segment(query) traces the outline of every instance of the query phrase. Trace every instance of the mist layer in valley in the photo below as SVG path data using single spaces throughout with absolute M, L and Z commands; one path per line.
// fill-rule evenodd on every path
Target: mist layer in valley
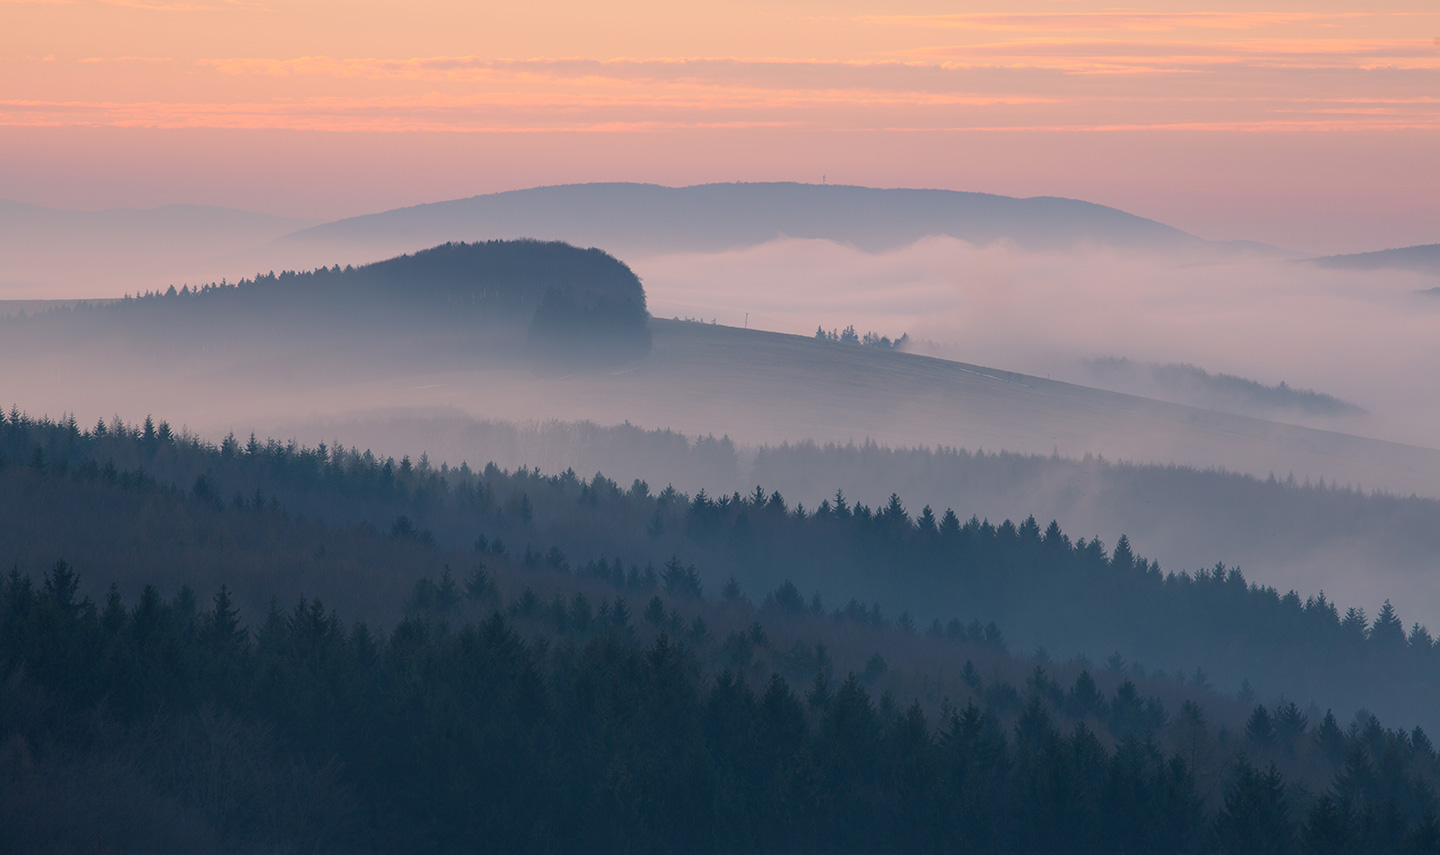
M 238 255 L 309 225 L 315 221 L 208 206 L 172 205 L 151 209 L 116 209 L 97 211 L 73 211 L 0 200 L 0 299 L 104 298 L 186 282 L 194 284 L 255 273 L 238 264 Z
M 906 502 L 991 517 L 1051 516 L 1110 540 L 1124 530 L 1169 568 L 1240 562 L 1267 583 L 1318 591 L 1374 609 L 1377 596 L 1401 595 L 1440 604 L 1425 582 L 1428 543 L 1413 531 L 1429 511 L 1423 501 L 1371 525 L 1317 527 L 1304 512 L 1285 519 L 1235 513 L 1258 499 L 1152 503 L 1115 473 L 1151 472 L 1085 458 L 1233 471 L 1259 479 L 1244 489 L 1279 489 L 1268 480 L 1342 486 L 1440 498 L 1440 453 L 1429 449 L 1440 421 L 1440 403 L 1413 384 L 1440 363 L 1440 304 L 1416 293 L 1434 281 L 1416 272 L 1320 268 L 1262 248 L 1214 245 L 1121 212 L 1062 201 L 926 195 L 888 230 L 849 215 L 813 221 L 809 238 L 783 236 L 805 217 L 789 209 L 736 230 L 756 192 L 820 199 L 817 188 L 736 186 L 707 189 L 728 196 L 705 226 L 652 231 L 649 242 L 628 239 L 620 219 L 596 233 L 625 246 L 655 316 L 712 320 L 713 324 L 653 321 L 630 355 L 545 364 L 534 359 L 538 295 L 507 325 L 456 309 L 454 293 L 415 286 L 415 272 L 394 268 L 382 299 L 338 266 L 308 277 L 262 277 L 241 296 L 226 288 L 109 306 L 82 306 L 8 324 L 2 380 L 10 398 L 32 412 L 136 420 L 157 412 L 212 439 L 252 430 L 367 446 L 398 455 L 426 449 L 440 459 L 577 469 L 717 490 L 744 490 L 754 481 L 810 504 L 840 488 L 868 503 L 901 492 Z M 594 210 L 545 221 L 546 194 L 536 192 L 341 223 L 279 242 L 286 252 L 378 252 L 355 241 L 379 229 L 402 247 L 439 228 L 486 229 L 488 220 L 440 215 L 530 199 L 532 219 L 581 233 L 601 222 Z M 528 421 L 639 425 L 694 436 L 727 436 L 738 445 L 713 460 L 693 448 L 670 470 L 639 458 L 596 459 L 550 429 L 530 434 L 497 425 Z M 1025 475 L 1006 479 L 975 462 L 949 479 L 928 479 L 840 449 L 788 470 L 766 449 L 809 442 L 866 450 L 871 440 L 886 446 L 1004 450 Z M 910 355 L 810 339 L 816 327 L 909 336 Z M 549 346 L 607 326 L 572 306 Z M 1158 468 L 1193 486 L 1186 496 L 1204 496 L 1199 473 Z M 987 224 L 983 207 L 1014 211 Z M 1217 538 L 1235 538 L 1235 549 L 1216 550 Z M 931 228 L 968 236 L 924 237 Z M 1285 533 L 1266 537 L 1260 518 Z M 948 204 L 964 216 L 937 215 Z
M 294 437 L 304 444 L 350 445 L 399 459 L 425 453 L 428 465 L 525 467 L 554 475 L 571 469 L 582 478 L 601 473 L 625 486 L 638 478 L 656 492 L 669 485 L 688 494 L 750 495 L 757 486 L 811 510 L 840 492 L 851 501 L 882 508 L 894 492 L 914 515 L 929 505 L 937 516 L 951 508 L 963 519 L 1060 521 L 1071 533 L 1112 543 L 1122 534 L 1170 573 L 1209 567 L 1218 562 L 1242 567 L 1250 578 L 1278 588 L 1313 593 L 1322 590 L 1335 602 L 1376 614 L 1386 598 L 1405 603 L 1412 619 L 1440 626 L 1440 500 L 1368 494 L 1320 481 L 1310 482 L 1183 467 L 1116 462 L 1090 456 L 1079 458 L 941 448 L 892 448 L 872 443 L 751 445 L 712 435 L 690 436 L 672 431 L 560 421 L 521 423 L 475 419 L 455 409 L 372 411 L 307 422 L 279 421 L 262 426 L 262 435 Z
M 532 360 L 525 317 L 492 333 L 450 310 L 432 316 L 323 297 L 295 315 L 226 304 L 228 294 L 219 297 L 178 295 L 7 321 L 2 347 L 24 359 L 6 359 L 3 380 L 11 400 L 36 413 L 76 412 L 86 423 L 117 413 L 134 421 L 156 412 L 204 433 L 244 432 L 261 419 L 315 417 L 377 407 L 454 406 L 480 418 L 626 422 L 696 434 L 728 435 L 746 445 L 805 440 L 956 447 L 1164 462 L 1330 481 L 1405 494 L 1440 495 L 1440 452 L 1134 397 L 976 365 L 841 343 L 698 323 L 652 320 L 647 331 L 654 348 L 629 364 L 593 358 L 548 367 Z M 581 342 L 584 325 L 572 328 Z
M 838 489 L 875 504 L 894 491 L 910 503 L 988 517 L 1052 516 L 1108 540 L 1126 532 L 1169 568 L 1239 562 L 1270 584 L 1328 592 L 1374 609 L 1376 598 L 1402 594 L 1440 615 L 1440 594 L 1429 589 L 1428 543 L 1412 530 L 1430 507 L 1422 502 L 1374 523 L 1316 527 L 1314 514 L 1274 518 L 1238 510 L 1264 503 L 1207 494 L 1204 478 L 1177 469 L 1191 499 L 1155 504 L 1164 486 L 1129 489 L 1116 474 L 1141 469 L 1040 460 L 1106 460 L 1223 470 L 1268 479 L 1440 497 L 1440 451 L 1104 391 L 1038 376 L 1047 363 L 1076 372 L 1083 353 L 1173 354 L 1220 366 L 1328 359 L 1341 350 L 1358 363 L 1320 383 L 1295 374 L 1293 384 L 1342 391 L 1368 368 L 1376 378 L 1349 398 L 1388 415 L 1411 371 L 1380 373 L 1379 356 L 1340 342 L 1325 346 L 1314 328 L 1351 323 L 1371 345 L 1426 354 L 1436 346 L 1418 338 L 1440 315 L 1417 313 L 1400 318 L 1389 342 L 1380 342 L 1381 323 L 1402 313 L 1407 294 L 1380 290 L 1367 299 L 1337 278 L 1330 294 L 1301 296 L 1315 271 L 1263 260 L 1187 268 L 1096 250 L 1047 254 L 938 239 L 880 255 L 817 241 L 788 241 L 726 254 L 669 256 L 652 261 L 646 289 L 656 315 L 706 293 L 769 308 L 758 319 L 777 325 L 861 326 L 933 341 L 932 350 L 977 352 L 987 363 L 963 363 L 845 343 L 695 322 L 641 321 L 647 297 L 626 266 L 603 253 L 535 243 L 452 246 L 375 266 L 288 277 L 4 319 L 0 376 L 6 397 L 34 414 L 74 413 L 85 425 L 117 414 L 135 423 L 154 413 L 216 441 L 231 431 L 367 446 L 394 456 L 428 451 L 439 460 L 562 468 L 726 492 L 763 485 L 811 505 Z M 559 427 L 532 434 L 476 424 L 529 421 L 635 425 L 695 436 L 727 436 L 737 447 L 712 460 L 703 452 L 597 458 Z M 935 461 L 899 452 L 893 471 L 866 454 L 836 452 L 788 470 L 760 450 L 804 442 L 1007 451 L 1023 476 L 964 465 L 948 478 L 921 477 Z M 1310 321 L 1263 331 L 1270 343 L 1230 336 L 1228 349 L 1202 333 L 1239 309 L 1250 291 L 1271 313 L 1315 303 Z M 610 282 L 635 346 L 573 349 L 618 327 L 543 282 Z M 1363 427 L 1372 416 L 1301 414 L 1287 421 Z M 1248 291 L 1225 283 L 1247 269 L 1295 279 L 1249 280 Z M 1104 268 L 1115 291 L 1107 301 L 1084 294 Z M 1037 375 L 989 368 L 1029 362 Z M 436 412 L 453 414 L 433 423 L 404 413 Z M 1410 410 L 1423 411 L 1428 402 L 1411 392 Z M 1409 532 L 1385 546 L 1391 525 Z M 379 419 L 352 415 L 377 409 L 391 414 Z M 543 359 L 569 349 L 578 359 Z M 500 284 L 517 276 L 537 287 Z
M 115 297 L 122 293 L 251 276 L 255 273 L 368 263 L 443 243 L 499 239 L 562 240 L 582 247 L 600 246 L 626 259 L 666 252 L 711 252 L 745 247 L 788 236 L 831 240 L 879 251 L 904 246 L 928 235 L 944 234 L 982 244 L 1003 238 L 1028 247 L 1063 247 L 1082 242 L 1129 248 L 1156 248 L 1200 254 L 1234 249 L 1231 245 L 1213 245 L 1171 227 L 1104 206 L 1071 199 L 1045 197 L 1022 199 L 981 193 L 774 183 L 713 184 L 679 188 L 627 183 L 596 183 L 533 188 L 420 205 L 322 224 L 229 209 L 177 205 L 148 210 L 69 211 L 0 200 L 0 296 L 18 299 Z
M 1433 559 L 1440 501 L 1365 493 L 1339 482 L 1440 497 L 1440 450 L 1062 382 L 1057 379 L 809 333 L 810 324 L 920 336 L 936 354 L 969 343 L 939 336 L 959 308 L 934 302 L 923 264 L 915 304 L 933 332 L 853 303 L 843 317 L 810 292 L 803 335 L 652 317 L 636 270 L 600 250 L 528 241 L 450 244 L 372 265 L 338 267 L 0 318 L 0 388 L 28 412 L 77 415 L 51 423 L 6 413 L 3 471 L 14 562 L 51 591 L 74 591 L 55 551 L 66 548 L 92 584 L 181 584 L 175 608 L 193 613 L 192 582 L 243 581 L 251 615 L 279 591 L 407 617 L 395 639 L 456 613 L 461 570 L 468 611 L 483 601 L 527 629 L 595 618 L 581 587 L 628 621 L 620 592 L 645 602 L 642 625 L 682 633 L 714 662 L 754 671 L 766 628 L 747 614 L 823 627 L 845 666 L 863 661 L 866 683 L 880 687 L 888 666 L 857 629 L 982 649 L 989 658 L 1031 649 L 1036 692 L 1055 651 L 1066 679 L 1103 659 L 1109 680 L 1134 677 L 1193 694 L 1221 689 L 1213 710 L 1251 702 L 1253 677 L 1280 714 L 1292 696 L 1384 733 L 1362 704 L 1393 720 L 1434 725 L 1433 696 L 1406 690 L 1436 648 L 1421 623 L 1440 625 Z M 787 240 L 740 252 L 660 258 L 722 274 L 727 258 L 804 248 L 856 262 L 835 281 L 933 248 L 1068 265 L 1071 277 L 1107 262 L 1187 275 L 1177 260 L 1078 247 L 1041 251 L 934 239 L 883 254 Z M 1122 328 L 1070 337 L 1034 287 L 1031 327 L 1007 357 L 999 337 L 1024 327 L 996 311 L 988 342 L 1007 361 L 1084 359 L 1084 341 L 1130 342 Z M 824 682 L 821 647 L 788 641 L 780 668 Z M 1247 392 L 1285 411 L 1301 385 L 1239 382 Z M 997 665 L 964 664 L 967 692 L 1001 684 Z M 944 661 L 906 653 L 895 670 L 940 666 L 956 686 L 953 652 Z M 314 599 L 295 608 L 291 628 L 326 612 Z M 666 599 L 715 618 L 715 628 L 670 610 Z M 949 708 L 947 684 L 927 683 L 930 703 Z M 1233 380 L 1195 368 L 1202 390 Z M 1022 703 L 1013 686 L 998 703 L 1010 714 Z M 1329 428 L 1365 413 L 1320 414 Z M 149 548 L 116 550 L 114 531 Z M 804 299 L 772 283 L 770 298 Z M 749 300 L 764 281 L 731 291 Z M 1165 395 L 1168 376 L 1146 369 Z M 264 625 L 288 625 L 277 610 Z
M 1088 247 L 1035 251 L 1001 243 L 983 247 L 953 238 L 931 238 L 894 251 L 873 253 L 827 241 L 785 240 L 725 253 L 683 253 L 635 259 L 632 265 L 645 281 L 655 315 L 702 318 L 800 334 L 850 325 L 894 337 L 908 333 L 913 351 L 1204 407 L 1430 446 L 1440 431 L 1440 403 L 1418 380 L 1440 369 L 1440 303 L 1419 292 L 1436 284 L 1432 276 L 1407 271 L 1326 269 L 1288 259 L 1244 256 L 1189 263 L 1170 254 Z M 1121 359 L 1136 363 L 1181 364 L 1252 381 L 1262 387 L 1312 390 L 1364 409 L 1315 407 L 1200 388 L 1184 376 L 1138 378 L 1131 372 L 1096 371 L 1096 362 Z
M 31 298 L 111 298 L 132 290 L 155 290 L 270 271 L 366 263 L 448 241 L 527 237 L 601 246 L 624 261 L 644 279 L 656 316 L 713 319 L 725 324 L 801 334 L 850 326 L 894 337 L 906 332 L 918 352 L 1208 408 L 1429 446 L 1440 425 L 1440 409 L 1406 380 L 1437 368 L 1435 327 L 1440 305 L 1423 294 L 1437 285 L 1428 247 L 1304 261 L 1271 246 L 1208 241 L 1133 214 L 1076 200 L 953 192 L 773 183 L 670 187 L 635 184 L 591 184 L 536 188 L 416 206 L 309 227 L 298 221 L 206 207 L 77 213 L 6 203 L 0 269 L 0 296 Z M 1111 361 L 1186 365 L 1268 387 L 1313 390 L 1367 410 L 1366 419 L 1345 407 L 1327 410 L 1198 387 L 1176 376 L 1143 378 L 1095 370 L 1096 364 Z

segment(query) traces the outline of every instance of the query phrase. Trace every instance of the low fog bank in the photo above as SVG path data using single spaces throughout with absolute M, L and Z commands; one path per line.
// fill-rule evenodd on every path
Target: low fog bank
M 85 424 L 117 414 L 133 422 L 150 414 L 207 434 L 249 430 L 262 423 L 324 418 L 371 408 L 449 406 L 480 419 L 585 421 L 667 427 L 688 435 L 726 435 L 746 446 L 802 441 L 953 447 L 1168 463 L 1319 480 L 1440 498 L 1440 452 L 1169 404 L 1013 373 L 876 348 L 705 324 L 652 320 L 653 350 L 624 364 L 574 363 L 564 366 L 526 357 L 531 347 L 521 324 L 507 340 L 454 314 L 397 313 L 383 305 L 277 313 L 231 312 L 228 300 L 191 296 L 158 301 L 69 310 L 38 318 L 0 319 L 0 399 L 37 415 L 74 413 Z
M 1330 270 L 1288 260 L 1252 256 L 1197 262 L 1172 256 L 1094 248 L 1069 251 L 1031 251 L 1001 244 L 979 247 L 952 238 L 931 238 L 892 252 L 870 253 L 820 240 L 782 240 L 735 252 L 654 256 L 629 260 L 645 282 L 653 313 L 802 334 L 850 325 L 893 337 L 909 333 L 913 351 L 1088 385 L 1102 381 L 1089 366 L 1097 359 L 1122 358 L 1149 363 L 1189 363 L 1214 374 L 1232 374 L 1267 386 L 1312 389 L 1358 405 L 1370 416 L 1332 415 L 1290 408 L 1264 412 L 1230 401 L 1231 410 L 1431 447 L 1440 433 L 1440 402 L 1423 384 L 1440 366 L 1440 303 L 1417 292 L 1436 285 L 1434 278 L 1411 272 Z M 1202 403 L 1183 389 L 1154 384 L 1142 391 L 1181 403 Z M 1117 382 L 1116 391 L 1141 391 Z
M 1424 532 L 1438 529 L 1427 504 L 1399 501 L 1403 511 L 1342 489 L 1313 507 L 1284 499 L 1290 492 L 1262 482 L 1271 473 L 1440 497 L 1440 453 L 1170 405 L 998 370 L 813 338 L 814 325 L 868 329 L 894 336 L 908 327 L 899 316 L 856 316 L 864 301 L 810 321 L 800 337 L 703 324 L 652 321 L 653 350 L 632 362 L 544 368 L 525 357 L 525 324 L 513 325 L 511 347 L 454 310 L 357 298 L 322 288 L 309 303 L 287 304 L 277 280 L 274 301 L 238 302 L 235 289 L 57 311 L 37 318 L 0 319 L 0 400 L 37 415 L 74 413 L 85 425 L 116 414 L 137 424 L 149 414 L 217 441 L 228 431 L 366 446 L 396 457 L 428 453 L 437 460 L 603 472 L 625 484 L 635 477 L 692 491 L 749 491 L 758 483 L 810 508 L 838 488 L 874 507 L 895 491 L 914 512 L 926 504 L 993 519 L 1056 518 L 1070 532 L 1112 543 L 1124 531 L 1170 570 L 1237 563 L 1263 582 L 1368 606 L 1388 595 L 1440 615 L 1440 594 L 1429 587 L 1436 547 Z M 764 447 L 800 442 L 864 443 L 869 438 L 893 447 L 995 448 L 1042 457 L 815 452 L 767 453 Z M 1117 459 L 1228 468 L 1258 475 L 1262 481 L 1218 487 L 1186 470 L 1099 466 L 1097 476 L 1079 463 L 1044 463 L 1055 456 L 1083 459 L 1087 451 Z M 372 420 L 343 414 L 397 408 L 451 407 L 457 426 L 410 424 L 377 433 Z M 497 423 L 529 420 L 669 427 L 673 435 L 550 426 L 535 436 Z M 767 252 L 849 253 L 833 245 L 806 243 L 760 248 Z M 903 260 L 923 251 L 979 252 L 940 240 L 892 256 Z M 1042 341 L 1052 311 L 1041 304 L 1027 342 Z M 1340 392 L 1334 385 L 1286 377 L 1290 384 Z M 734 440 L 702 443 L 698 453 L 689 437 L 710 435 Z M 1105 341 L 1118 347 L 1130 340 L 1116 332 Z M 493 425 L 471 437 L 469 421 Z M 1128 472 L 1161 473 L 1137 481 Z M 890 257 L 858 255 L 879 265 Z
M 1112 248 L 1026 249 L 1000 241 L 981 246 L 950 237 L 931 237 L 900 249 L 875 253 L 821 239 L 782 239 L 733 251 L 621 255 L 643 279 L 652 314 L 806 335 L 851 326 L 895 339 L 908 332 L 910 351 L 1187 404 L 1430 447 L 1440 433 L 1440 402 L 1419 384 L 1440 366 L 1440 302 L 1423 294 L 1437 279 L 1413 271 L 1329 269 L 1261 253 L 1204 253 Z M 190 212 L 197 233 L 234 219 L 227 243 L 207 238 L 174 258 L 208 255 L 202 269 L 215 279 L 275 270 L 375 261 L 389 253 L 376 245 L 340 247 L 280 242 L 241 256 L 225 249 L 286 228 L 290 222 L 209 208 L 105 214 L 152 220 L 145 228 L 177 231 L 179 214 Z M 1185 384 L 1127 378 L 1093 370 L 1097 359 L 1161 365 L 1186 364 L 1272 388 L 1311 389 L 1363 408 L 1368 415 L 1268 405 L 1232 395 L 1200 394 Z M 153 271 L 123 248 L 145 246 L 145 259 L 167 257 L 150 238 L 91 247 L 82 257 L 98 259 L 96 268 L 71 277 L 62 292 L 51 286 L 10 288 L 0 298 L 114 296 L 138 286 L 161 289 L 190 277 Z M 72 254 L 51 243 L 14 247 L 7 261 L 52 259 L 53 270 L 69 270 Z
M 1249 579 L 1306 596 L 1322 591 L 1342 607 L 1358 606 L 1375 615 L 1385 598 L 1402 605 L 1402 618 L 1440 626 L 1440 501 L 1363 493 L 1320 482 L 1314 484 L 1171 466 L 1123 464 L 1092 457 L 1081 459 L 945 449 L 889 448 L 873 444 L 824 446 L 814 444 L 738 445 L 726 437 L 690 437 L 674 431 L 553 421 L 521 423 L 474 419 L 456 410 L 379 410 L 326 419 L 264 424 L 261 434 L 291 437 L 307 445 L 355 446 L 397 459 L 427 454 L 432 465 L 526 467 L 552 474 L 572 469 L 582 478 L 601 473 L 625 486 L 639 478 L 655 492 L 668 485 L 692 495 L 704 488 L 711 496 L 752 492 L 757 485 L 812 510 L 840 489 L 849 501 L 881 508 L 895 492 L 914 516 L 929 504 L 937 515 L 950 507 L 962 518 L 1020 521 L 1033 514 L 1042 525 L 1054 518 L 1071 536 L 1097 537 L 1109 545 L 1126 533 L 1137 551 L 1159 561 L 1166 571 L 1197 570 L 1219 562 L 1243 568 Z
M 0 200 L 0 300 L 111 298 L 134 292 L 254 275 L 254 259 L 245 254 L 256 247 L 316 222 L 211 206 L 173 205 L 150 209 L 115 209 L 96 211 L 71 211 Z
M 371 262 L 451 241 L 530 238 L 563 240 L 584 247 L 597 246 L 626 257 L 667 252 L 710 252 L 755 245 L 786 236 L 826 239 L 878 251 L 906 245 L 927 234 L 947 234 L 982 244 L 1001 238 L 1029 247 L 1071 246 L 1087 241 L 1107 246 L 1148 248 L 1203 255 L 1234 252 L 1233 245 L 1207 242 L 1160 223 L 1100 205 L 1054 197 L 1019 198 L 949 191 L 749 182 L 677 187 L 624 183 L 596 183 L 539 187 L 418 205 L 323 224 L 215 207 L 175 205 L 146 210 L 68 211 L 0 200 L 0 298 L 99 297 L 275 272 Z
M 0 299 L 0 318 L 20 316 L 29 316 L 45 313 L 55 309 L 63 309 L 75 307 L 83 303 L 103 304 L 115 301 L 109 300 L 87 300 L 77 299 L 63 300 L 41 299 Z

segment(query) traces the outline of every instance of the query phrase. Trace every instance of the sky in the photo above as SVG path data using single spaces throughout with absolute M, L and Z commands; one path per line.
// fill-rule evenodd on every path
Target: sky
M 715 181 L 786 180 L 1069 196 L 1109 204 L 1213 239 L 1256 239 L 1305 252 L 1345 252 L 1440 241 L 1440 7 L 1432 0 L 1193 3 L 1151 0 L 1115 6 L 1087 0 L 742 2 L 392 2 L 385 0 L 0 0 L 0 198 L 83 210 L 190 202 L 325 219 L 505 189 L 575 181 L 632 180 L 678 185 Z

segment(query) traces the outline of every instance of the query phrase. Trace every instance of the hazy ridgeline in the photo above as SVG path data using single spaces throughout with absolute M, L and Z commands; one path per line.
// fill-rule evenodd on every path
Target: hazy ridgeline
M 1335 484 L 1294 482 L 1288 472 L 1265 478 L 1187 467 L 943 448 L 892 448 L 873 443 L 836 445 L 808 442 L 753 446 L 739 445 L 724 437 L 688 437 L 674 431 L 568 422 L 518 423 L 474 419 L 460 412 L 383 410 L 316 422 L 275 424 L 267 432 L 312 444 L 339 439 L 398 458 L 421 449 L 435 465 L 492 462 L 505 469 L 527 467 L 544 472 L 602 473 L 624 484 L 640 478 L 657 490 L 668 484 L 691 495 L 702 488 L 714 495 L 751 492 L 757 484 L 811 509 L 840 490 L 853 501 L 879 506 L 896 492 L 911 510 L 952 508 L 963 518 L 1062 520 L 1070 532 L 1112 542 L 1123 530 L 1140 551 L 1160 559 L 1168 570 L 1195 569 L 1221 561 L 1243 567 L 1250 577 L 1283 590 L 1325 591 L 1334 600 L 1376 611 L 1387 596 L 1405 601 L 1413 619 L 1440 624 L 1440 503 L 1433 499 L 1374 494 Z
M 477 235 L 511 238 L 535 237 L 606 247 L 629 256 L 684 252 L 713 252 L 757 245 L 785 237 L 822 239 L 878 252 L 906 246 L 929 236 L 948 235 L 982 245 L 1002 240 L 1037 249 L 1091 245 L 1186 252 L 1201 256 L 1231 249 L 1228 245 L 1205 241 L 1163 224 L 1101 205 L 1056 197 L 1016 198 L 981 193 L 788 183 L 744 182 L 677 187 L 627 183 L 595 183 L 532 188 L 422 205 L 341 220 L 298 231 L 278 242 L 273 251 L 291 252 L 313 264 L 317 254 L 398 253 L 446 241 L 467 240 Z
M 37 574 L 59 557 L 72 561 L 94 585 L 116 580 L 131 597 L 143 585 L 214 587 L 232 580 L 253 614 L 273 596 L 318 595 L 356 616 L 390 616 L 417 572 L 435 575 L 437 563 L 460 568 L 498 548 L 532 566 L 573 569 L 617 583 L 643 579 L 677 556 L 712 593 L 733 577 L 754 598 L 789 580 L 828 611 L 870 621 L 900 616 L 921 629 L 938 621 L 943 633 L 993 621 L 1015 648 L 1140 662 L 1134 668 L 1188 674 L 1198 667 L 1217 685 L 1234 691 L 1246 678 L 1267 692 L 1333 708 L 1346 717 L 1362 706 L 1394 719 L 1434 726 L 1440 696 L 1424 676 L 1440 662 L 1440 653 L 1423 627 L 1406 628 L 1389 608 L 1374 620 L 1305 588 L 1304 597 L 1257 586 L 1227 567 L 1181 574 L 1138 557 L 1125 537 L 1110 546 L 1029 520 L 994 524 L 937 509 L 907 510 L 899 496 L 871 507 L 837 499 L 804 509 L 775 492 L 688 494 L 566 473 L 437 467 L 427 460 L 378 458 L 368 452 L 230 439 L 215 448 L 174 434 L 165 423 L 136 427 L 37 423 L 11 414 L 4 425 L 4 509 L 12 563 Z M 397 541 L 420 539 L 445 550 L 406 575 L 383 571 L 357 544 L 295 544 L 267 553 L 269 541 L 245 530 L 247 514 L 217 514 L 225 507 L 295 515 L 297 525 L 364 525 Z M 153 483 L 172 486 L 132 503 L 125 490 Z
M 1427 244 L 1386 250 L 1331 256 L 1313 259 L 1313 263 L 1325 268 L 1375 271 L 1389 269 L 1411 270 L 1440 276 L 1440 244 Z
M 1273 386 L 1229 374 L 1212 374 L 1194 365 L 1139 363 L 1122 357 L 1088 360 L 1086 365 L 1096 385 L 1118 391 L 1207 408 L 1278 419 L 1311 417 L 1330 418 L 1365 415 L 1364 409 L 1325 393 L 1292 387 L 1283 381 Z

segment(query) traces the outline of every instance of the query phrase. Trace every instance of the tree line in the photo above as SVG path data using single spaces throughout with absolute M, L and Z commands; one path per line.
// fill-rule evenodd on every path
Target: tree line
M 903 350 L 905 345 L 909 343 L 909 335 L 905 333 L 893 340 L 888 337 L 869 331 L 862 335 L 857 333 L 853 325 L 849 325 L 844 330 L 834 329 L 827 331 L 822 326 L 818 326 L 814 338 L 818 340 L 845 344 L 860 345 L 885 350 Z
M 670 430 L 649 430 L 633 425 L 602 426 L 584 422 L 513 423 L 469 418 L 461 414 L 423 415 L 394 411 L 367 417 L 285 425 L 285 435 L 317 440 L 345 435 L 350 443 L 402 452 L 424 447 L 436 460 L 492 460 L 502 469 L 539 468 L 546 472 L 602 473 L 626 485 L 636 478 L 691 494 L 704 487 L 711 496 L 750 492 L 757 483 L 811 509 L 841 488 L 849 501 L 874 504 L 897 492 L 910 507 L 955 508 L 962 517 L 1059 519 L 1072 533 L 1115 535 L 1122 530 L 1148 554 L 1162 554 L 1169 569 L 1212 567 L 1218 561 L 1260 571 L 1262 578 L 1353 576 L 1362 567 L 1380 582 L 1426 571 L 1440 547 L 1440 500 L 1382 494 L 1324 480 L 1312 481 L 1283 473 L 1266 477 L 1187 467 L 955 448 L 892 448 L 872 442 L 840 443 L 801 442 L 745 447 L 725 437 L 689 436 Z M 1381 598 L 1354 604 L 1374 611 Z
M 1435 750 L 1421 732 L 1387 731 L 1376 720 L 1343 731 L 1329 715 L 1313 730 L 1293 708 L 1256 708 L 1242 736 L 1217 735 L 1196 703 L 1168 715 L 1126 681 L 1107 697 L 1085 671 L 1067 688 L 1037 672 L 1005 710 L 983 695 L 933 710 L 886 693 L 877 699 L 854 672 L 832 680 L 823 669 L 798 689 L 777 672 L 758 682 L 732 668 L 707 665 L 720 645 L 660 612 L 635 619 L 618 598 L 589 613 L 578 596 L 569 611 L 587 618 L 541 634 L 520 598 L 476 623 L 416 612 L 387 632 L 345 620 L 314 598 L 272 608 L 248 630 L 223 586 L 204 607 L 187 588 L 168 600 L 150 586 L 131 604 L 112 591 L 101 604 L 81 595 L 75 572 L 61 562 L 37 583 L 15 572 L 0 583 L 0 662 L 4 666 L 0 806 L 10 844 L 22 851 L 107 848 L 158 851 L 670 852 L 679 851 L 1158 853 L 1438 852 Z M 1299 757 L 1322 768 L 1318 788 L 1288 779 L 1265 756 Z M 491 598 L 480 578 L 457 597 L 483 612 Z M 1229 738 L 1228 760 L 1217 776 L 1196 774 Z
M 641 569 L 680 555 L 712 593 L 731 578 L 751 596 L 788 580 L 808 599 L 819 593 L 833 613 L 851 611 L 848 601 L 892 624 L 948 633 L 947 626 L 996 623 L 1013 649 L 1061 658 L 1094 657 L 1133 675 L 1218 685 L 1234 692 L 1247 680 L 1273 693 L 1351 714 L 1362 706 L 1394 719 L 1435 727 L 1432 672 L 1440 653 L 1425 627 L 1405 624 L 1388 604 L 1373 620 L 1356 607 L 1342 608 L 1319 593 L 1304 596 L 1254 584 L 1232 566 L 1176 573 L 1136 554 L 1123 535 L 1110 548 L 1097 538 L 1070 538 L 1056 522 L 964 520 L 953 511 L 911 513 L 897 495 L 876 509 L 837 495 L 809 509 L 758 487 L 747 495 L 688 494 L 635 481 L 626 489 L 604 477 L 432 465 L 428 459 L 396 461 L 353 449 L 228 438 L 217 446 L 178 435 L 164 423 L 79 425 L 32 419 L 13 411 L 0 422 L 0 497 L 17 526 L 11 554 L 36 572 L 55 559 L 54 542 L 74 542 L 90 567 L 115 562 L 116 534 L 146 524 L 123 489 L 127 478 L 148 478 L 179 492 L 187 525 L 165 539 L 153 527 L 153 549 L 175 555 L 174 573 L 183 574 L 180 552 L 222 554 L 208 544 L 217 525 L 227 532 L 226 549 L 242 553 L 251 547 L 239 532 L 251 515 L 206 515 L 194 508 L 246 508 L 294 515 L 305 524 L 369 525 L 386 551 L 403 541 L 433 544 L 431 572 L 443 550 L 490 550 L 500 542 L 511 555 L 560 556 L 557 567 L 609 556 Z M 286 551 L 288 573 L 270 582 L 287 586 L 304 577 L 333 590 L 348 611 L 377 615 L 400 597 L 375 570 L 376 590 L 341 585 L 342 566 L 366 567 L 360 550 L 327 533 L 328 550 Z M 104 512 L 74 519 L 54 510 L 82 492 Z M 143 556 L 151 545 L 141 543 L 122 562 L 141 581 L 154 580 Z

